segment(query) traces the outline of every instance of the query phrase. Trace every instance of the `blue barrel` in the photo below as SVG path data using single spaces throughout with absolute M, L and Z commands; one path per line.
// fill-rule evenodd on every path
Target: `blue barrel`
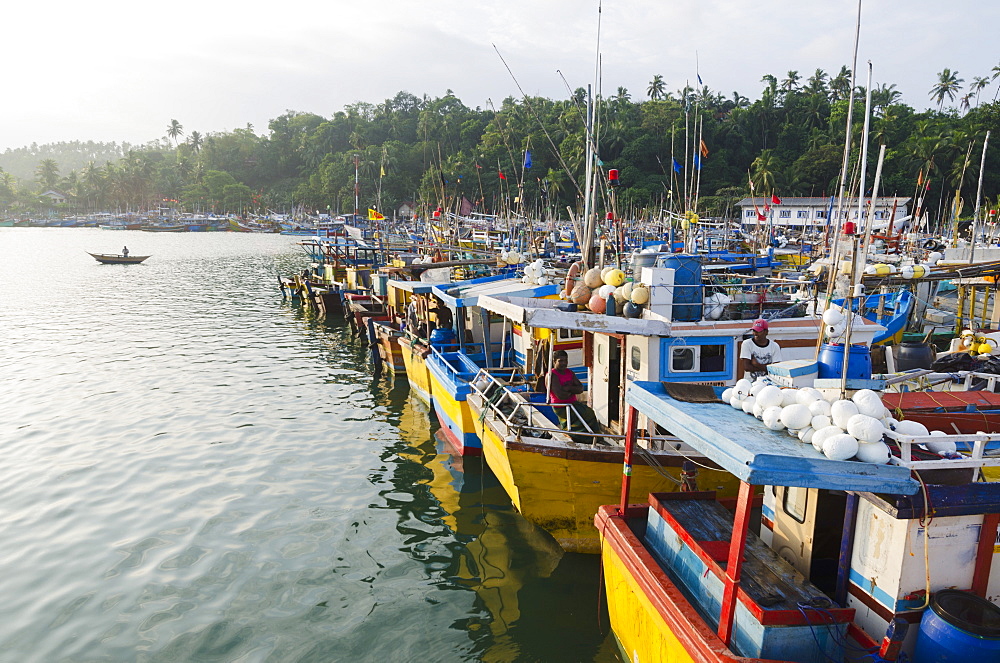
M 913 663 L 940 663 L 982 661 L 1000 661 L 1000 608 L 979 596 L 956 590 L 942 590 L 934 593 L 929 609 L 925 610 L 922 617 L 914 651 Z
M 432 331 L 429 338 L 430 345 L 441 352 L 453 352 L 458 350 L 458 340 L 457 335 L 451 328 L 445 327 L 439 327 Z
M 821 346 L 818 358 L 818 378 L 842 378 L 844 350 L 843 344 L 833 344 L 826 343 Z M 850 348 L 847 369 L 847 379 L 870 379 L 872 374 L 872 365 L 870 349 L 867 345 L 851 345 Z
M 657 263 L 659 267 L 674 269 L 673 309 L 672 319 L 676 321 L 700 321 L 702 317 L 702 256 L 677 254 L 661 256 Z

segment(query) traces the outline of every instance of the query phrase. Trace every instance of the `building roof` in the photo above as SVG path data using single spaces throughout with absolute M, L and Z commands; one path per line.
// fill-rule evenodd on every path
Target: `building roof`
M 828 207 L 833 197 L 789 197 L 781 198 L 781 206 L 792 207 Z M 771 205 L 771 197 L 748 197 L 740 200 L 737 205 L 743 207 L 749 207 L 755 205 L 761 207 L 766 204 Z M 901 206 L 911 201 L 911 197 L 878 197 L 877 206 L 890 206 L 894 204 Z M 856 206 L 858 201 L 857 197 L 844 197 L 846 207 Z M 871 198 L 865 198 L 866 202 Z

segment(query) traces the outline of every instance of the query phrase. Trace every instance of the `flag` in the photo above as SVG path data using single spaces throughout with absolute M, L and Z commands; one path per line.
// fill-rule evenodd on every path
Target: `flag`
M 524 160 L 524 168 L 529 170 L 532 166 L 532 162 L 531 155 L 530 151 L 526 150 Z
M 681 172 L 682 168 L 681 164 L 675 159 L 672 159 L 675 172 Z
M 700 170 L 701 166 L 701 163 L 700 158 L 698 154 L 694 154 L 694 165 L 695 169 Z
M 782 202 L 780 198 L 779 198 L 774 194 L 772 194 L 771 200 L 771 204 L 778 205 L 782 204 Z
M 767 203 L 765 203 L 763 209 L 765 213 L 769 213 L 771 209 L 770 205 Z
M 700 78 L 700 74 L 696 74 L 699 85 L 704 85 L 701 76 Z
M 507 179 L 503 172 L 502 171 L 498 171 L 498 173 L 499 179 L 504 180 L 506 180 Z
M 463 195 L 460 202 L 459 213 L 460 215 L 465 216 L 469 215 L 474 209 L 474 204 L 470 201 Z
M 703 139 L 700 142 L 700 152 L 702 157 L 707 157 L 709 153 L 709 151 L 706 144 Z
M 477 163 L 475 165 L 476 170 L 477 169 L 482 169 L 482 166 Z
M 757 220 L 760 221 L 766 221 L 767 217 L 759 211 L 757 211 Z
M 380 168 L 380 177 L 385 177 L 386 174 L 385 169 L 383 164 Z
M 368 212 L 368 220 L 373 221 L 385 220 L 385 216 L 381 214 L 375 210 L 369 207 Z
M 923 185 L 924 181 L 923 175 L 923 171 L 921 168 L 918 175 L 917 186 L 919 187 Z

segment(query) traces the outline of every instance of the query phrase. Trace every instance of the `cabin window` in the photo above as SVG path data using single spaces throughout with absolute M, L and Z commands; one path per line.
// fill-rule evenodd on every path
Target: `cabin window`
M 696 346 L 675 347 L 671 349 L 671 372 L 681 372 L 717 373 L 725 370 L 725 345 L 702 345 Z M 633 354 L 633 364 L 635 364 L 635 354 Z
M 605 354 L 606 356 L 605 347 L 602 343 L 597 346 L 597 363 L 600 365 L 606 365 Z
M 756 212 L 752 210 L 747 210 L 745 213 L 745 217 L 748 218 L 752 218 L 756 216 Z
M 557 340 L 569 340 L 578 338 L 582 338 L 583 334 L 583 330 L 571 329 L 557 329 Z
M 807 211 L 797 211 L 797 218 L 801 219 L 805 219 L 809 218 L 809 212 Z
M 637 346 L 633 346 L 631 350 L 630 356 L 631 368 L 634 370 L 639 370 L 641 365 L 641 349 Z
M 822 210 L 820 210 L 816 212 L 816 218 L 819 219 L 823 219 L 827 218 L 827 212 Z
M 782 504 L 784 512 L 800 524 L 804 523 L 806 518 L 808 494 L 808 489 L 801 487 L 785 487 L 783 497 Z
M 671 372 L 692 372 L 696 370 L 695 365 L 697 351 L 696 347 L 671 348 Z

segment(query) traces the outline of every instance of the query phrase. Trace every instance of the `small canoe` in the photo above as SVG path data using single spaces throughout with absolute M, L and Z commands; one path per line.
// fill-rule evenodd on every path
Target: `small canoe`
M 96 254 L 88 252 L 89 254 L 99 262 L 106 264 L 139 264 L 151 256 L 126 256 L 118 254 Z

